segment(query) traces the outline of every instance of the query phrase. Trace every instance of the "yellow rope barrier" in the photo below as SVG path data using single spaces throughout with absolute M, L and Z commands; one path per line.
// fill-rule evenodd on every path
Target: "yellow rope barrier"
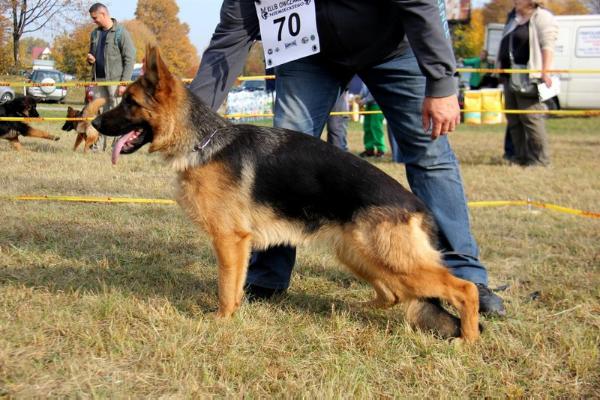
M 126 86 L 134 81 L 105 81 L 101 82 L 95 81 L 67 82 L 46 83 L 32 82 L 14 82 L 0 81 L 0 86 L 23 87 L 40 87 L 45 86 L 68 87 L 118 86 Z M 474 72 L 500 74 L 525 73 L 542 73 L 542 70 L 528 69 L 521 69 L 517 70 L 511 69 L 485 68 L 457 68 L 457 72 L 466 73 L 470 73 Z M 554 74 L 568 73 L 579 74 L 600 74 L 600 69 L 551 69 L 544 72 Z M 254 76 L 240 76 L 236 79 L 240 81 L 255 80 L 268 80 L 275 79 L 276 75 L 258 75 Z M 193 80 L 190 78 L 182 78 L 183 83 L 189 83 Z
M 461 110 L 462 114 L 466 112 L 471 113 L 485 112 L 511 114 L 541 114 L 552 115 L 575 116 L 600 116 L 600 110 L 514 110 L 484 110 L 469 109 L 465 110 Z M 94 117 L 69 118 L 63 117 L 0 117 L 0 122 L 37 122 L 52 121 L 56 122 L 69 121 L 92 121 Z M 226 114 L 222 116 L 230 119 L 241 118 L 271 118 L 275 115 L 272 113 L 238 113 L 234 114 Z M 333 112 L 329 115 L 337 116 L 348 115 L 357 115 L 382 114 L 382 111 L 361 111 L 357 112 L 349 111 L 347 112 Z
M 41 195 L 23 195 L 19 196 L 0 196 L 0 199 L 18 201 L 45 201 L 68 202 L 99 203 L 114 203 L 121 204 L 125 203 L 142 204 L 160 204 L 169 205 L 176 204 L 175 201 L 167 199 L 156 199 L 134 198 L 97 197 L 89 196 L 63 196 Z
M 20 196 L 0 196 L 0 199 L 12 201 L 45 201 L 68 202 L 97 203 L 122 204 L 152 204 L 173 205 L 177 202 L 167 199 L 157 199 L 135 198 L 76 196 L 59 196 L 43 195 L 39 196 L 33 195 L 22 195 Z M 593 212 L 575 209 L 549 203 L 538 202 L 529 199 L 520 201 L 476 201 L 468 202 L 469 206 L 475 208 L 513 206 L 530 206 L 543 209 L 547 209 L 563 213 L 585 217 L 589 218 L 600 219 L 600 213 Z

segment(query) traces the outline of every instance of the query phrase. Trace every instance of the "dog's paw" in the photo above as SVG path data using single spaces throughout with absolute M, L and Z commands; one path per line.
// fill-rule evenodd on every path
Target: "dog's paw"
M 443 339 L 449 339 L 461 337 L 461 324 L 460 319 L 446 311 L 437 300 L 414 300 L 408 306 L 406 310 L 406 316 L 407 320 L 413 328 L 426 332 L 430 332 L 436 336 Z

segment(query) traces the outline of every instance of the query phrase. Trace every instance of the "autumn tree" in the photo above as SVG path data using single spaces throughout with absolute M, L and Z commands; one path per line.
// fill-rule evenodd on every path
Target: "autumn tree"
M 179 8 L 174 0 L 139 0 L 135 13 L 137 19 L 142 22 L 153 32 L 156 37 L 158 46 L 160 47 L 162 55 L 174 73 L 181 76 L 185 76 L 193 68 L 199 63 L 196 47 L 190 42 L 189 35 L 190 30 L 188 25 L 180 21 L 178 17 Z
M 86 56 L 89 50 L 90 36 L 91 30 L 95 28 L 95 24 L 85 23 L 76 27 L 70 32 L 64 32 L 56 37 L 53 44 L 53 54 L 56 64 L 56 68 L 62 71 L 73 75 L 80 79 L 86 80 L 90 78 L 90 67 L 86 61 Z
M 514 6 L 514 0 L 493 0 L 483 6 L 482 11 L 483 20 L 484 26 L 490 23 L 505 23 L 507 15 Z
M 154 33 L 142 21 L 135 19 L 131 19 L 123 22 L 126 28 L 131 35 L 134 45 L 137 50 L 136 55 L 136 62 L 142 62 L 144 57 L 144 53 L 147 45 L 157 45 L 157 39 Z
M 261 42 L 255 42 L 251 48 L 244 67 L 243 71 L 243 75 L 248 76 L 262 75 L 265 73 L 264 50 Z
M 505 23 L 507 15 L 514 7 L 514 0 L 492 0 L 484 6 L 482 10 L 483 14 L 484 25 L 490 23 Z M 589 10 L 586 4 L 586 0 L 546 0 L 546 7 L 556 15 L 575 15 L 588 14 Z M 588 3 L 592 1 L 587 0 Z M 599 2 L 600 0 L 594 0 Z
M 13 58 L 15 67 L 18 67 L 20 63 L 20 48 L 19 44 L 23 34 L 36 32 L 49 27 L 52 20 L 62 27 L 73 24 L 87 11 L 87 7 L 92 3 L 88 0 L 0 0 L 0 9 L 5 7 L 4 15 L 10 19 L 12 23 L 12 30 Z
M 589 10 L 582 0 L 554 0 L 550 1 L 546 1 L 546 7 L 556 15 L 582 15 L 589 14 Z
M 484 44 L 485 26 L 483 13 L 481 9 L 474 9 L 471 14 L 470 25 L 460 25 L 455 28 L 453 32 L 453 42 L 455 54 L 457 58 L 462 57 L 471 57 L 478 56 Z
M 9 40 L 9 34 L 8 30 L 10 25 L 9 24 L 9 20 L 0 15 L 0 73 L 4 74 L 8 72 L 10 68 L 11 50 Z
M 50 47 L 50 44 L 45 40 L 40 38 L 32 37 L 25 37 L 20 40 L 20 55 L 21 65 L 26 66 L 30 66 L 33 61 L 32 53 L 34 48 L 39 47 L 43 48 Z

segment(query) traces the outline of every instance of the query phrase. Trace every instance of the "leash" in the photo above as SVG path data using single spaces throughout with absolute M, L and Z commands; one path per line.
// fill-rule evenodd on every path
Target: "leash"
M 211 141 L 214 136 L 220 128 L 217 128 L 212 134 L 207 137 L 204 138 L 200 143 L 195 145 L 192 150 L 192 152 L 198 152 L 203 150 Z

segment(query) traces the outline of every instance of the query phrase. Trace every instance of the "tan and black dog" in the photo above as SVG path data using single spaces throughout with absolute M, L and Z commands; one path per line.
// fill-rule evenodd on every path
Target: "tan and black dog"
M 26 123 L 18 121 L 0 121 L 0 138 L 9 140 L 15 150 L 21 150 L 22 147 L 19 141 L 19 136 L 42 138 L 55 141 L 61 139 L 46 132 L 33 127 Z M 30 96 L 26 96 L 17 98 L 0 106 L 0 117 L 29 117 L 33 118 L 40 116 L 36 108 L 36 102 L 34 98 Z
M 84 142 L 83 152 L 85 153 L 90 149 L 93 144 L 97 142 L 99 135 L 98 131 L 92 126 L 91 121 L 85 120 L 81 121 L 66 121 L 62 128 L 63 131 L 75 130 L 77 134 L 73 149 L 73 151 L 76 151 L 81 142 Z M 89 103 L 80 111 L 76 110 L 69 106 L 67 110 L 67 118 L 82 118 L 97 117 L 101 107 L 106 103 L 106 99 L 102 98 L 98 98 L 93 100 Z
M 171 74 L 155 48 L 148 48 L 145 74 L 128 87 L 119 106 L 97 117 L 92 123 L 101 134 L 120 137 L 113 150 L 113 163 L 122 154 L 133 153 L 148 143 L 150 152 L 161 152 L 166 160 L 177 170 L 179 186 L 178 202 L 192 220 L 210 235 L 218 261 L 219 317 L 229 317 L 237 310 L 242 301 L 250 250 L 285 244 L 297 246 L 312 241 L 329 244 L 341 262 L 355 274 L 373 286 L 377 296 L 367 305 L 386 308 L 403 302 L 407 310 L 407 320 L 415 326 L 447 336 L 459 335 L 469 343 L 479 338 L 478 311 L 478 290 L 473 283 L 454 277 L 442 264 L 440 254 L 435 247 L 435 227 L 425 205 L 396 181 L 371 164 L 308 135 L 282 129 L 232 124 L 213 112 L 188 90 L 180 80 Z M 446 300 L 458 310 L 460 321 L 443 309 L 437 299 Z

